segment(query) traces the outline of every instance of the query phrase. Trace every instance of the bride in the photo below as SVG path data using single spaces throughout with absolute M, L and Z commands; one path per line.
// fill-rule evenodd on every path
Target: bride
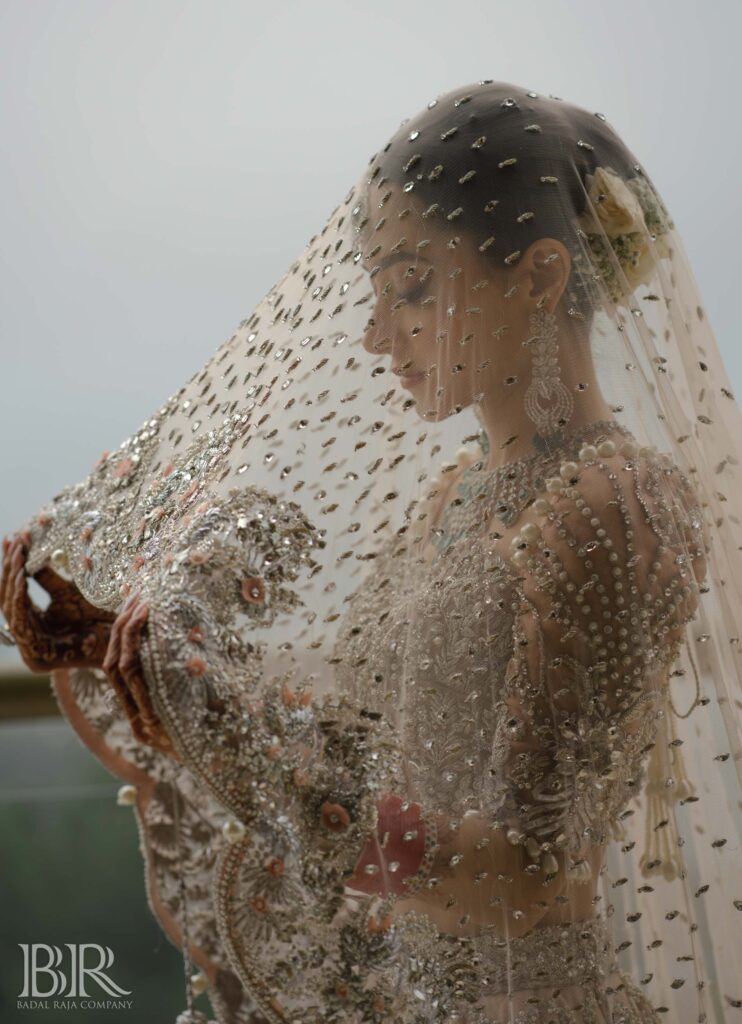
M 219 1022 L 364 1021 L 547 1024 L 725 1020 L 740 1005 L 734 949 L 720 937 L 720 922 L 735 925 L 739 902 L 740 763 L 737 640 L 740 620 L 737 523 L 739 414 L 674 223 L 650 178 L 603 115 L 508 84 L 485 80 L 439 97 L 398 129 L 277 285 L 193 377 L 79 484 L 64 489 L 5 545 L 0 595 L 10 637 L 31 669 L 51 672 L 61 710 L 89 747 L 123 782 L 119 800 L 134 806 L 146 859 L 149 904 L 194 973 L 180 1021 L 204 1019 L 193 1000 L 205 988 Z M 43 612 L 28 597 L 29 574 L 51 594 Z

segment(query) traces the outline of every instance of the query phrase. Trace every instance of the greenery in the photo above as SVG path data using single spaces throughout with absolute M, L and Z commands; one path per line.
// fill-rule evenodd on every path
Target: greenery
M 185 1006 L 182 957 L 159 927 L 146 902 L 143 858 L 139 849 L 136 823 L 131 808 L 117 806 L 115 798 L 119 783 L 96 761 L 62 720 L 41 720 L 2 723 L 0 729 L 0 827 L 3 837 L 0 859 L 2 886 L 2 918 L 0 955 L 0 1019 L 6 1024 L 62 1021 L 89 1024 L 173 1022 Z M 17 997 L 23 986 L 23 955 L 18 943 L 44 943 L 66 949 L 65 943 L 93 943 L 110 946 L 115 958 L 109 974 L 123 988 L 131 991 L 131 1009 L 17 1009 Z M 112 998 L 104 993 L 88 989 L 92 998 Z M 207 998 L 201 996 L 197 1004 L 208 1012 Z

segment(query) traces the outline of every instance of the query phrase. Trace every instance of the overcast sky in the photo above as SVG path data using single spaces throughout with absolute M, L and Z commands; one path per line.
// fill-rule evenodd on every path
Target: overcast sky
M 742 392 L 742 358 L 737 317 L 740 211 L 739 40 L 742 35 L 742 5 L 724 0 L 606 4 L 581 0 L 457 0 L 262 2 L 227 0 L 0 0 L 0 222 L 2 229 L 0 296 L 2 479 L 0 534 L 13 531 L 65 484 L 82 479 L 103 450 L 116 446 L 204 361 L 294 260 L 359 174 L 369 156 L 410 116 L 438 94 L 483 77 L 507 81 L 605 113 L 657 184 L 680 230 L 734 384 Z

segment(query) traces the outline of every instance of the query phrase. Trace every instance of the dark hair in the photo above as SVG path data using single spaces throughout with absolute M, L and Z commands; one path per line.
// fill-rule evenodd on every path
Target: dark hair
M 595 305 L 584 292 L 594 286 L 579 270 L 582 251 L 573 221 L 586 207 L 585 177 L 599 166 L 610 167 L 623 178 L 646 174 L 603 116 L 553 97 L 544 98 L 509 83 L 484 81 L 448 92 L 416 116 L 405 121 L 383 149 L 371 159 L 367 190 L 378 188 L 382 196 L 389 185 L 402 187 L 433 220 L 449 219 L 456 233 L 470 237 L 487 257 L 507 271 L 507 259 L 543 236 L 561 239 L 574 259 L 567 295 L 586 317 Z

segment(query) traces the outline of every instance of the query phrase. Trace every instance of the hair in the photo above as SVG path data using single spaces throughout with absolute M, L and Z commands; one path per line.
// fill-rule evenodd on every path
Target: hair
M 506 258 L 546 236 L 561 240 L 573 258 L 566 294 L 588 324 L 596 305 L 595 284 L 581 269 L 584 244 L 577 236 L 574 219 L 587 209 L 586 177 L 599 166 L 609 166 L 625 180 L 636 175 L 648 177 L 603 116 L 553 97 L 543 98 L 512 84 L 486 80 L 445 93 L 415 117 L 405 121 L 383 149 L 371 159 L 366 195 L 376 186 L 383 195 L 386 186 L 401 186 L 434 221 L 449 220 L 456 233 L 475 242 L 485 258 L 507 272 Z M 542 183 L 540 176 L 552 176 L 557 182 Z

